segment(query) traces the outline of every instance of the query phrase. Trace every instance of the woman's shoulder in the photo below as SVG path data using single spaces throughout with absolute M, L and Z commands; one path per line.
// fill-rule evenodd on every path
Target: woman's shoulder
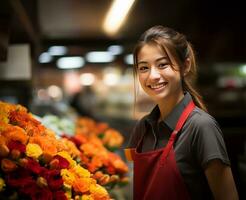
M 216 120 L 213 116 L 201 109 L 197 107 L 195 107 L 195 108 L 191 114 L 190 119 L 189 117 L 189 122 L 194 126 L 198 128 L 207 128 L 211 126 L 214 126 L 219 127 L 219 126 Z
M 148 115 L 145 116 L 140 119 L 136 121 L 135 125 L 132 130 L 130 136 L 130 138 L 128 142 L 128 148 L 132 148 L 137 146 L 135 145 L 137 145 L 139 140 L 140 140 L 146 129 L 146 121 L 148 117 L 146 116 Z

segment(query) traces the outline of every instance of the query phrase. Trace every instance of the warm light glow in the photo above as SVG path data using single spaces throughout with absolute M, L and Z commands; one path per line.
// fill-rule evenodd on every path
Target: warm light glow
M 71 95 L 72 95 L 80 91 L 81 90 L 81 86 L 80 81 L 79 73 L 74 71 L 66 71 L 64 75 L 64 81 L 63 79 L 64 83 L 64 86 L 63 86 L 66 93 L 66 94 Z
M 87 86 L 92 85 L 95 81 L 95 75 L 91 73 L 84 73 L 80 75 L 80 83 L 85 86 Z
M 118 83 L 119 79 L 120 78 L 118 74 L 112 73 L 107 73 L 109 74 L 105 74 L 103 78 L 103 81 L 105 85 L 112 86 L 116 85 Z
M 109 11 L 108 12 L 105 20 L 103 26 L 104 31 L 108 34 L 110 35 L 114 35 L 119 29 L 123 23 L 127 16 L 135 0 L 114 0 L 114 1 L 111 6 Z
M 47 92 L 48 90 L 48 95 L 54 99 L 59 100 L 63 99 L 62 98 L 62 92 L 61 88 L 55 85 L 52 85 L 48 87 Z
M 44 101 L 48 101 L 49 99 L 49 97 L 47 91 L 44 89 L 39 89 L 37 93 L 37 96 L 39 100 Z

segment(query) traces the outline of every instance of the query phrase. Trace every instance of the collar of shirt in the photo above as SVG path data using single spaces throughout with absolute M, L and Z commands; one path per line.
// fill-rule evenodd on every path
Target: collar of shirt
M 178 120 L 183 111 L 188 104 L 192 99 L 190 93 L 186 92 L 183 99 L 179 102 L 168 116 L 163 120 L 159 123 L 165 123 L 168 127 L 170 129 L 173 131 L 174 130 Z M 158 105 L 156 105 L 149 115 L 146 116 L 146 121 L 151 124 L 153 128 L 157 123 L 160 115 L 160 111 Z

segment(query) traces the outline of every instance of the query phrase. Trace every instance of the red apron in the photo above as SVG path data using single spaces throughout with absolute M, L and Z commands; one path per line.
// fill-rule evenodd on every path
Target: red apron
M 191 101 L 186 107 L 180 117 L 176 125 L 175 129 L 172 133 L 167 144 L 164 148 L 148 152 L 140 153 L 137 152 L 136 149 L 125 149 L 126 156 L 128 160 L 132 159 L 134 162 L 134 200 L 186 200 L 190 199 L 189 195 L 183 180 L 177 166 L 175 158 L 175 153 L 173 147 L 177 134 L 182 127 L 184 123 L 196 105 Z

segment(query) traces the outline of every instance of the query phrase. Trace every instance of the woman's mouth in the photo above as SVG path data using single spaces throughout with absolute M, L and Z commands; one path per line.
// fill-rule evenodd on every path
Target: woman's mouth
M 167 85 L 167 82 L 161 82 L 163 83 L 154 84 L 147 86 L 150 88 L 154 90 L 158 90 L 162 88 Z

